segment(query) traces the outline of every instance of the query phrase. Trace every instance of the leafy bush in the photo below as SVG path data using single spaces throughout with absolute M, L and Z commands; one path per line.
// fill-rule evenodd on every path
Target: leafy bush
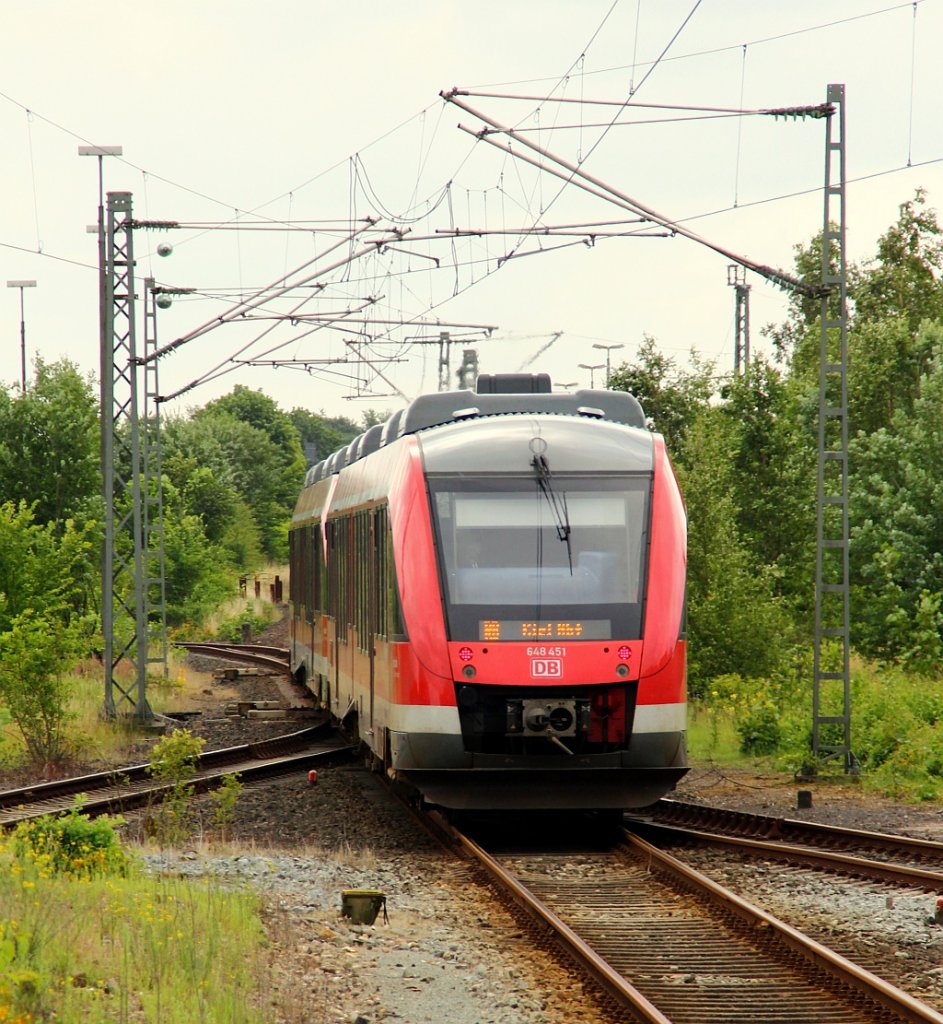
M 115 829 L 124 823 L 120 818 L 101 816 L 92 819 L 81 812 L 83 802 L 80 797 L 66 815 L 46 816 L 19 824 L 14 832 L 14 856 L 21 861 L 31 861 L 40 868 L 40 873 L 60 874 L 75 878 L 86 878 L 105 875 L 124 875 L 128 866 L 128 859 Z
M 234 817 L 237 802 L 244 787 L 240 781 L 238 773 L 231 773 L 223 776 L 219 787 L 210 793 L 210 798 L 213 808 L 213 825 L 221 834 L 225 834 Z
M 771 701 L 763 701 L 752 705 L 740 715 L 736 724 L 737 731 L 740 738 L 740 749 L 742 753 L 750 755 L 767 755 L 775 753 L 779 748 L 782 738 L 782 732 L 777 709 Z
M 68 744 L 66 725 L 70 717 L 67 707 L 67 693 L 63 673 L 84 651 L 87 641 L 80 624 L 66 624 L 51 617 L 26 611 L 14 621 L 9 631 L 0 634 L 0 696 L 21 735 L 32 760 L 39 765 L 58 762 L 66 755 Z
M 851 750 L 860 765 L 862 785 L 899 799 L 943 800 L 943 679 L 916 674 L 901 668 L 855 662 L 851 674 Z M 709 696 L 692 704 L 697 727 L 693 749 L 713 758 L 718 750 L 718 737 L 737 733 L 740 755 L 770 758 L 773 765 L 792 771 L 811 763 L 811 678 L 807 670 L 792 677 L 782 676 L 764 680 L 744 679 L 735 674 L 714 678 Z M 823 742 L 842 742 L 841 726 L 827 726 L 823 732 Z M 837 761 L 820 765 L 821 770 L 842 770 Z M 703 728 L 706 715 L 709 733 Z
M 256 613 L 248 602 L 245 609 L 237 615 L 226 619 L 219 623 L 216 629 L 216 637 L 220 640 L 235 643 L 241 642 L 243 626 L 248 625 L 251 633 L 259 633 L 270 625 L 271 618 Z

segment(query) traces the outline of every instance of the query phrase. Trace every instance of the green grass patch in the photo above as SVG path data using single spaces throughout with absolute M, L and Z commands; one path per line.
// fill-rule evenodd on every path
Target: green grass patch
M 727 711 L 716 709 L 704 702 L 692 703 L 689 709 L 688 726 L 688 751 L 692 759 L 723 764 L 742 764 L 745 758 L 740 749 L 739 740 L 734 724 L 732 715 Z
M 895 668 L 854 661 L 851 673 L 851 720 L 852 750 L 859 764 L 861 787 L 901 800 L 943 802 L 943 679 Z M 692 759 L 794 772 L 812 763 L 812 684 L 810 678 L 746 679 L 733 675 L 712 679 L 707 697 L 690 703 L 688 745 Z M 844 773 L 842 764 L 830 762 L 816 766 L 820 775 Z M 839 713 L 840 707 L 829 707 L 827 694 L 823 699 L 822 714 Z
M 68 750 L 71 757 L 81 762 L 129 763 L 133 760 L 142 735 L 136 724 L 125 713 L 112 721 L 103 716 L 104 696 L 103 669 L 97 661 L 80 663 L 65 679 L 65 692 L 69 695 L 65 723 Z M 160 713 L 178 708 L 183 685 L 182 654 L 173 650 L 168 659 L 168 677 L 156 676 L 147 680 L 147 699 L 153 711 Z M 21 735 L 4 707 L 0 706 L 0 768 L 17 768 L 27 764 L 27 756 Z M 133 681 L 126 675 L 118 675 L 130 691 L 134 692 Z
M 76 811 L 69 826 L 47 825 L 0 839 L 0 1020 L 13 1024 L 53 1019 L 63 1024 L 89 1024 L 101 1021 L 159 1021 L 163 1024 L 214 1024 L 253 1024 L 270 1018 L 272 984 L 258 897 L 244 890 L 231 891 L 209 882 L 146 874 L 132 856 L 120 853 L 117 840 L 104 841 L 102 818 L 81 828 L 83 817 Z M 65 835 L 69 844 L 56 850 L 56 837 Z

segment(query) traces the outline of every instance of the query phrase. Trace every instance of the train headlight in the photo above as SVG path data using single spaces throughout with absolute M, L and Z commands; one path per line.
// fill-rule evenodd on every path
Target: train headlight
M 629 668 L 625 663 L 621 663 L 616 666 L 615 671 L 617 676 L 625 678 L 629 673 Z
M 474 666 L 470 665 L 465 665 L 462 669 L 462 674 L 465 678 L 470 679 L 474 678 L 476 674 L 476 670 Z
M 629 660 L 631 653 L 631 648 L 626 644 L 620 646 L 617 652 L 618 657 L 622 660 L 625 661 Z
M 465 662 L 470 662 L 473 656 L 473 652 L 471 648 L 464 646 L 458 652 L 459 659 Z

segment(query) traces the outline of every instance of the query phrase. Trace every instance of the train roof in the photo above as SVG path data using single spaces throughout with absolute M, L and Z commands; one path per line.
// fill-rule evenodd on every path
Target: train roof
M 308 471 L 305 482 L 306 486 L 339 471 L 344 467 L 403 436 L 451 423 L 498 415 L 539 414 L 583 417 L 644 429 L 647 424 L 640 402 L 630 393 L 598 389 L 585 389 L 572 393 L 551 393 L 550 377 L 546 374 L 481 374 L 478 379 L 478 389 L 435 393 L 419 396 L 410 405 L 398 410 L 383 424 L 375 425 Z

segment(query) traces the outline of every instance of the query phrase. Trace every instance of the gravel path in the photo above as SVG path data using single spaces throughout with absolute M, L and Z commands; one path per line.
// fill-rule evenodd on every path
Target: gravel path
M 192 850 L 144 853 L 146 862 L 155 870 L 176 874 L 210 876 L 225 885 L 247 885 L 265 896 L 269 929 L 280 953 L 277 985 L 280 1023 L 359 1022 L 403 1021 L 409 1024 L 602 1024 L 610 1019 L 603 1006 L 595 1004 L 549 954 L 534 950 L 529 939 L 469 865 L 440 850 L 366 769 L 352 764 L 321 770 L 314 786 L 302 775 L 247 788 L 240 798 L 238 816 L 222 854 L 215 844 L 194 843 Z M 355 924 L 340 914 L 343 890 L 372 889 L 386 893 L 387 921 L 381 914 L 374 925 Z

